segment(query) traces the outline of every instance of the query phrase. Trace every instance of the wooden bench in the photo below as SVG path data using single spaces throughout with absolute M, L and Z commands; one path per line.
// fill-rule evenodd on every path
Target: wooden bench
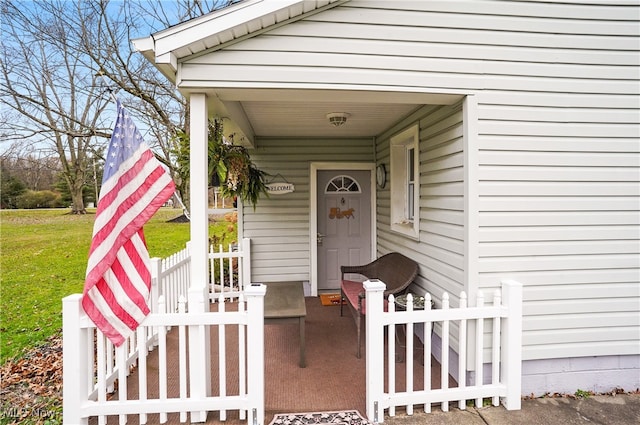
M 413 260 L 397 252 L 391 252 L 366 265 L 354 266 L 341 266 L 342 279 L 341 286 L 341 296 L 351 310 L 355 320 L 357 332 L 357 348 L 356 357 L 361 358 L 361 322 L 366 313 L 364 299 L 365 295 L 362 282 L 344 279 L 346 274 L 358 274 L 368 279 L 378 279 L 387 285 L 384 293 L 386 310 L 387 298 L 389 294 L 397 294 L 405 290 L 413 281 L 418 273 L 418 264 Z M 343 315 L 343 302 L 339 313 Z

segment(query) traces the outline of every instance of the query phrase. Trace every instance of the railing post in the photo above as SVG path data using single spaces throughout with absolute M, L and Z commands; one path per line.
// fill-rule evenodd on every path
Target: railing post
M 364 281 L 363 285 L 366 293 L 366 338 L 365 342 L 366 356 L 366 413 L 369 421 L 376 423 L 382 423 L 384 419 L 383 407 L 380 404 L 383 394 L 384 367 L 383 346 L 384 333 L 382 317 L 383 313 L 383 296 L 386 285 L 380 281 L 376 279 Z
M 204 325 L 193 325 L 189 327 L 189 356 L 190 394 L 192 398 L 199 399 L 203 399 L 211 395 L 211 376 L 210 335 L 209 328 Z M 189 313 L 201 313 L 209 311 L 209 297 L 203 298 L 203 291 L 201 287 L 191 287 L 188 291 L 188 309 Z M 191 411 L 191 423 L 206 422 L 207 415 L 207 411 Z
M 249 238 L 243 238 L 242 241 L 241 251 L 242 255 L 242 268 L 241 272 L 242 274 L 238 284 L 243 286 L 239 287 L 239 291 L 243 291 L 245 287 L 249 285 L 251 281 L 251 258 L 250 251 L 251 247 Z
M 88 385 L 89 379 L 86 375 L 88 371 L 87 345 L 89 341 L 87 329 L 79 327 L 84 312 L 81 305 L 82 294 L 73 294 L 62 299 L 63 317 L 63 424 L 88 424 L 88 418 L 81 418 L 80 407 L 87 398 L 89 391 Z
M 504 321 L 503 333 L 501 338 L 502 354 L 501 359 L 503 376 L 501 376 L 507 390 L 507 394 L 503 402 L 507 410 L 521 410 L 522 340 L 522 285 L 518 282 L 511 280 L 507 280 L 502 282 L 503 301 L 508 311 L 506 319 Z
M 151 313 L 158 313 L 158 297 L 163 294 L 160 293 L 161 273 L 161 259 L 157 257 L 150 258 L 151 283 L 150 294 L 150 307 Z
M 247 317 L 248 321 L 246 337 L 247 345 L 247 351 L 249 355 L 247 367 L 247 387 L 249 388 L 248 397 L 249 404 L 247 425 L 264 425 L 265 404 L 264 353 L 264 299 L 267 287 L 263 284 L 251 284 L 246 287 L 244 291 L 245 297 L 247 304 Z

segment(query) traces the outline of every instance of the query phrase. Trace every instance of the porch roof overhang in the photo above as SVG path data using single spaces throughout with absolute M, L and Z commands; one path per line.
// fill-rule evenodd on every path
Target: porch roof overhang
M 307 140 L 334 138 L 375 138 L 424 105 L 451 105 L 461 100 L 464 96 L 459 94 L 401 90 L 396 87 L 388 87 L 340 86 L 342 87 L 270 88 L 238 87 L 234 88 L 181 88 L 185 95 L 192 93 L 206 93 L 208 97 L 209 109 L 213 114 L 223 118 L 226 134 L 241 134 L 233 141 L 248 146 L 254 146 L 255 138 L 303 138 Z M 332 112 L 345 112 L 349 114 L 346 124 L 338 127 L 331 125 L 327 118 L 327 114 Z

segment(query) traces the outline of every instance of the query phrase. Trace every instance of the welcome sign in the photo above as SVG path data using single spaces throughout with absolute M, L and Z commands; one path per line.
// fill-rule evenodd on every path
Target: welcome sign
M 295 189 L 293 183 L 283 182 L 273 182 L 265 185 L 266 187 L 267 194 L 280 195 L 294 192 Z

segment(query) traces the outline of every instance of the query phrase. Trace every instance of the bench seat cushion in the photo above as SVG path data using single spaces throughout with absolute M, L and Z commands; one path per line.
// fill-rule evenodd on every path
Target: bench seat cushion
M 358 299 L 360 293 L 364 294 L 365 291 L 363 287 L 363 283 L 354 281 L 346 280 L 342 280 L 342 290 L 346 298 L 349 303 L 353 308 L 357 310 L 358 306 Z M 362 309 L 361 314 L 364 315 L 366 314 L 366 301 L 364 298 L 362 301 Z M 388 300 L 384 299 L 384 311 L 387 311 Z

